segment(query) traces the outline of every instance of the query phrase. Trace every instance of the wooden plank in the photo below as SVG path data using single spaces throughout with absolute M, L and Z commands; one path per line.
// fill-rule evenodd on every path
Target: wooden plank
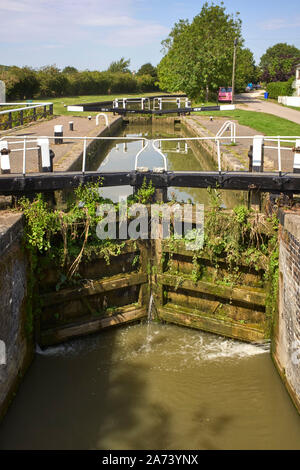
M 260 329 L 239 324 L 235 322 L 228 322 L 218 319 L 211 318 L 206 316 L 205 313 L 200 312 L 196 314 L 191 312 L 181 311 L 180 307 L 174 308 L 162 307 L 158 307 L 158 318 L 169 323 L 173 323 L 193 328 L 212 333 L 227 337 L 249 342 L 258 342 L 263 343 L 267 341 L 264 331 L 260 330 Z
M 94 295 L 135 285 L 139 285 L 147 282 L 148 278 L 146 273 L 136 273 L 127 275 L 121 274 L 99 281 L 94 281 L 82 287 L 73 289 L 65 289 L 61 291 L 42 295 L 41 298 L 43 306 L 49 306 L 68 301 L 82 298 L 82 296 L 89 296 Z
M 254 292 L 241 288 L 236 288 L 199 281 L 195 283 L 191 280 L 182 278 L 179 284 L 178 281 L 178 276 L 163 274 L 158 276 L 158 281 L 162 284 L 167 286 L 180 288 L 198 292 L 222 299 L 227 299 L 245 304 L 250 304 L 254 306 L 265 307 L 266 298 L 266 294 L 262 292 Z
M 286 173 L 280 176 L 276 173 L 223 172 L 221 175 L 217 172 L 176 172 L 154 173 L 150 171 L 146 173 L 133 171 L 128 172 L 101 173 L 88 171 L 84 174 L 76 172 L 31 173 L 24 177 L 20 174 L 8 175 L 0 175 L 0 194 L 21 194 L 31 192 L 39 192 L 71 188 L 77 187 L 80 183 L 98 182 L 100 177 L 104 187 L 109 186 L 117 186 L 124 185 L 139 186 L 143 183 L 144 179 L 148 182 L 152 181 L 155 187 L 159 188 L 163 188 L 171 186 L 196 188 L 205 188 L 209 187 L 227 190 L 257 190 L 265 192 L 275 192 L 277 193 L 291 191 L 294 193 L 300 193 L 300 174 L 290 173 Z
M 98 319 L 70 324 L 68 326 L 58 327 L 42 331 L 40 335 L 40 346 L 44 347 L 63 342 L 73 338 L 95 333 L 103 329 L 140 320 L 146 317 L 146 308 L 133 308 L 135 309 L 125 311 L 112 316 L 103 317 Z

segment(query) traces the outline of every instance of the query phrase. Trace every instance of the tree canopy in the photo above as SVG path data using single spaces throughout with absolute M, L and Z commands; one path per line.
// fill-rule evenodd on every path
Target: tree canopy
M 140 68 L 137 73 L 137 75 L 149 75 L 154 78 L 157 78 L 157 68 L 155 67 L 150 63 L 144 63 Z
M 165 54 L 158 66 L 158 75 L 161 88 L 172 92 L 181 91 L 192 97 L 209 97 L 210 92 L 216 92 L 219 86 L 231 86 L 234 43 L 235 38 L 238 43 L 238 56 L 244 65 L 237 65 L 237 83 L 245 87 L 247 80 L 252 79 L 255 72 L 254 58 L 250 50 L 242 48 L 244 42 L 241 33 L 241 22 L 238 11 L 235 15 L 227 14 L 222 2 L 219 6 L 205 2 L 201 11 L 190 24 L 188 20 L 180 20 L 174 26 L 167 39 L 162 42 Z
M 292 45 L 288 45 L 287 43 L 279 43 L 267 49 L 265 53 L 261 58 L 260 62 L 261 74 L 261 80 L 266 82 L 281 81 L 288 81 L 291 77 L 295 76 L 295 69 L 296 65 L 300 63 L 300 49 L 299 49 Z
M 62 74 L 63 73 L 67 74 L 78 73 L 78 69 L 76 67 L 72 66 L 67 66 L 62 70 Z
M 122 58 L 118 61 L 113 61 L 110 65 L 107 71 L 113 73 L 130 73 L 129 67 L 130 63 L 130 59 L 127 59 L 127 61 L 124 57 L 120 57 Z

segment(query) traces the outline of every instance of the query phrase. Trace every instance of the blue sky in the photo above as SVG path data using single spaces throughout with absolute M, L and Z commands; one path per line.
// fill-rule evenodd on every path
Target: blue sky
M 137 70 L 144 62 L 152 62 L 155 66 L 161 59 L 161 41 L 166 38 L 175 22 L 181 18 L 190 20 L 199 13 L 204 2 L 200 0 L 175 1 L 171 0 L 0 0 L 0 21 L 1 27 L 0 64 L 38 67 L 49 64 L 55 64 L 61 68 L 67 65 L 73 65 L 80 69 L 106 69 L 111 62 L 123 56 L 131 59 L 131 70 Z M 300 11 L 299 0 L 265 0 L 259 1 L 223 0 L 229 14 L 239 11 L 243 24 L 243 35 L 246 41 L 245 45 L 252 50 L 257 61 L 267 48 L 279 42 L 287 42 L 300 48 Z

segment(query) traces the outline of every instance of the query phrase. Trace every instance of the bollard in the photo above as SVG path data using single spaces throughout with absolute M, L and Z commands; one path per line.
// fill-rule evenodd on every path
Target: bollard
M 39 172 L 53 172 L 53 163 L 54 153 L 49 147 L 49 140 L 45 138 L 40 138 L 42 139 L 37 139 L 38 151 L 38 162 Z
M 264 160 L 264 140 L 263 136 L 254 136 L 253 141 L 253 163 L 252 161 L 253 167 L 253 171 L 256 172 L 263 172 Z
M 293 148 L 294 156 L 293 173 L 300 173 L 300 141 L 298 138 L 296 141 L 295 147 Z
M 253 145 L 251 145 L 248 153 L 249 161 L 249 171 L 254 172 L 263 172 L 264 162 L 264 140 L 263 136 L 257 135 L 259 136 L 254 136 L 253 141 Z M 251 208 L 256 211 L 261 211 L 262 205 L 261 192 L 258 188 L 248 190 L 248 208 Z
M 54 144 L 56 145 L 63 144 L 63 125 L 55 125 L 54 128 L 54 138 L 55 136 Z
M 73 121 L 70 121 L 69 124 L 69 129 L 70 131 L 74 131 L 74 125 Z
M 8 145 L 7 141 L 0 141 L 0 169 L 2 174 L 9 174 L 11 173 L 10 160 L 9 156 L 10 150 L 8 149 Z

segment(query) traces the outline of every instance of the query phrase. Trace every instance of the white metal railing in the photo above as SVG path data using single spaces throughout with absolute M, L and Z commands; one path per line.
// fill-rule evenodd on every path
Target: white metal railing
M 102 117 L 100 116 L 104 117 L 105 121 L 105 125 L 108 127 L 109 127 L 109 123 L 108 116 L 104 113 L 99 113 L 98 115 L 97 113 L 96 120 L 96 124 L 98 127 L 99 123 L 99 117 Z
M 4 129 L 13 127 L 13 123 L 15 122 L 15 125 L 22 125 L 26 122 L 36 121 L 40 117 L 46 117 L 48 114 L 53 115 L 53 103 L 49 102 L 43 103 L 29 103 L 25 105 L 22 103 L 0 103 L 0 117 L 7 115 L 7 120 L 0 122 L 0 129 L 4 127 Z M 6 107 L 9 106 L 21 106 L 17 108 L 12 108 L 6 109 L 1 111 L 1 107 Z M 29 110 L 33 110 L 32 116 L 24 115 L 24 111 L 28 111 Z M 43 114 L 38 114 L 36 110 L 40 108 L 44 108 Z M 19 113 L 19 117 L 16 121 L 14 116 L 18 115 Z M 49 110 L 47 110 L 47 106 L 49 106 Z
M 262 159 L 263 155 L 263 148 L 268 149 L 277 150 L 278 171 L 281 176 L 282 170 L 282 161 L 281 150 L 294 151 L 294 164 L 293 166 L 294 172 L 300 172 L 300 136 L 267 136 L 259 135 L 257 136 L 239 136 L 235 139 L 248 140 L 253 143 L 253 159 L 256 163 L 256 165 L 252 165 L 258 167 L 263 165 Z M 154 150 L 163 155 L 160 149 L 162 142 L 183 141 L 187 142 L 190 141 L 215 141 L 217 148 L 218 170 L 221 174 L 222 170 L 222 158 L 220 140 L 231 140 L 233 137 L 216 136 L 214 137 L 193 137 L 175 138 L 155 139 L 152 143 Z M 290 147 L 282 146 L 281 143 L 288 143 L 293 144 L 297 151 Z M 265 142 L 276 143 L 276 145 L 266 145 Z M 257 141 L 261 142 L 259 146 L 254 145 Z
M 37 103 L 31 104 L 33 103 L 28 103 L 28 105 L 24 106 L 24 104 L 25 103 L 0 103 L 0 106 L 23 106 L 23 107 L 22 107 L 0 111 L 0 115 L 2 115 L 8 113 L 17 112 L 25 110 L 32 109 L 36 108 L 50 106 L 54 104 L 50 102 L 46 102 L 48 103 Z
M 153 100 L 153 110 L 162 110 L 162 105 L 165 103 L 172 103 L 177 105 L 177 108 L 181 108 L 182 106 L 186 108 L 187 108 L 191 107 L 191 103 L 189 99 L 186 97 L 170 97 L 172 98 L 166 97 L 155 97 Z
M 231 141 L 232 143 L 236 143 L 236 123 L 235 123 L 231 121 L 225 121 L 219 130 L 216 135 L 216 137 L 220 137 L 228 130 L 230 130 L 231 136 Z
M 253 143 L 253 166 L 259 168 L 263 166 L 263 148 L 277 150 L 278 170 L 280 175 L 282 171 L 282 158 L 281 151 L 285 150 L 294 152 L 294 162 L 293 166 L 294 172 L 300 172 L 300 136 L 266 136 L 259 135 L 255 136 L 238 136 L 237 139 L 242 140 L 247 140 Z M 26 155 L 27 151 L 39 148 L 39 141 L 47 139 L 50 141 L 58 138 L 54 136 L 41 136 L 34 138 L 31 136 L 9 136 L 0 137 L 0 159 L 5 155 L 1 155 L 1 150 L 8 149 L 13 145 L 20 144 L 21 148 L 10 148 L 11 152 L 23 151 L 23 176 L 26 176 Z M 162 142 L 170 142 L 209 141 L 215 142 L 217 146 L 218 166 L 218 171 L 222 173 L 222 167 L 221 140 L 231 140 L 231 136 L 213 136 L 209 137 L 204 137 L 164 138 L 152 140 L 152 146 L 154 150 L 162 156 L 164 163 L 164 170 L 167 170 L 167 156 L 161 151 Z M 135 159 L 135 169 L 138 169 L 138 160 L 143 151 L 149 146 L 150 140 L 144 137 L 135 136 L 125 137 L 100 137 L 86 136 L 82 137 L 64 136 L 63 139 L 83 140 L 82 163 L 82 173 L 84 174 L 86 170 L 87 146 L 89 141 L 102 140 L 136 141 L 142 141 L 142 147 L 137 153 Z M 26 147 L 31 143 L 36 143 L 37 147 Z M 294 148 L 285 146 L 286 143 L 293 144 Z
M 150 110 L 150 98 L 146 97 L 142 97 L 144 98 L 117 98 L 113 100 L 113 108 L 119 108 L 121 105 L 123 109 L 127 109 L 127 105 L 133 103 L 137 103 L 141 105 L 141 110 L 147 109 Z
M 22 173 L 25 178 L 26 174 L 26 162 L 27 152 L 30 150 L 38 150 L 40 146 L 27 148 L 27 144 L 32 143 L 38 143 L 39 140 L 48 139 L 49 141 L 57 139 L 57 136 L 41 136 L 34 138 L 31 136 L 12 136 L 8 135 L 0 138 L 0 170 L 1 168 L 1 162 L 2 158 L 1 151 L 3 148 L 7 149 L 11 152 L 23 151 L 22 166 Z M 142 146 L 141 150 L 137 153 L 135 161 L 135 167 L 137 167 L 137 160 L 140 154 L 147 148 L 149 144 L 149 140 L 143 137 L 138 137 L 134 136 L 130 137 L 99 137 L 87 136 L 81 137 L 67 136 L 63 136 L 62 139 L 83 140 L 82 163 L 82 167 L 81 171 L 83 175 L 86 170 L 87 146 L 89 141 L 99 140 L 103 140 L 136 141 L 142 141 Z M 21 144 L 21 148 L 9 148 L 13 145 L 16 145 Z M 2 146 L 5 141 L 5 147 Z M 50 152 L 50 146 L 49 149 Z

